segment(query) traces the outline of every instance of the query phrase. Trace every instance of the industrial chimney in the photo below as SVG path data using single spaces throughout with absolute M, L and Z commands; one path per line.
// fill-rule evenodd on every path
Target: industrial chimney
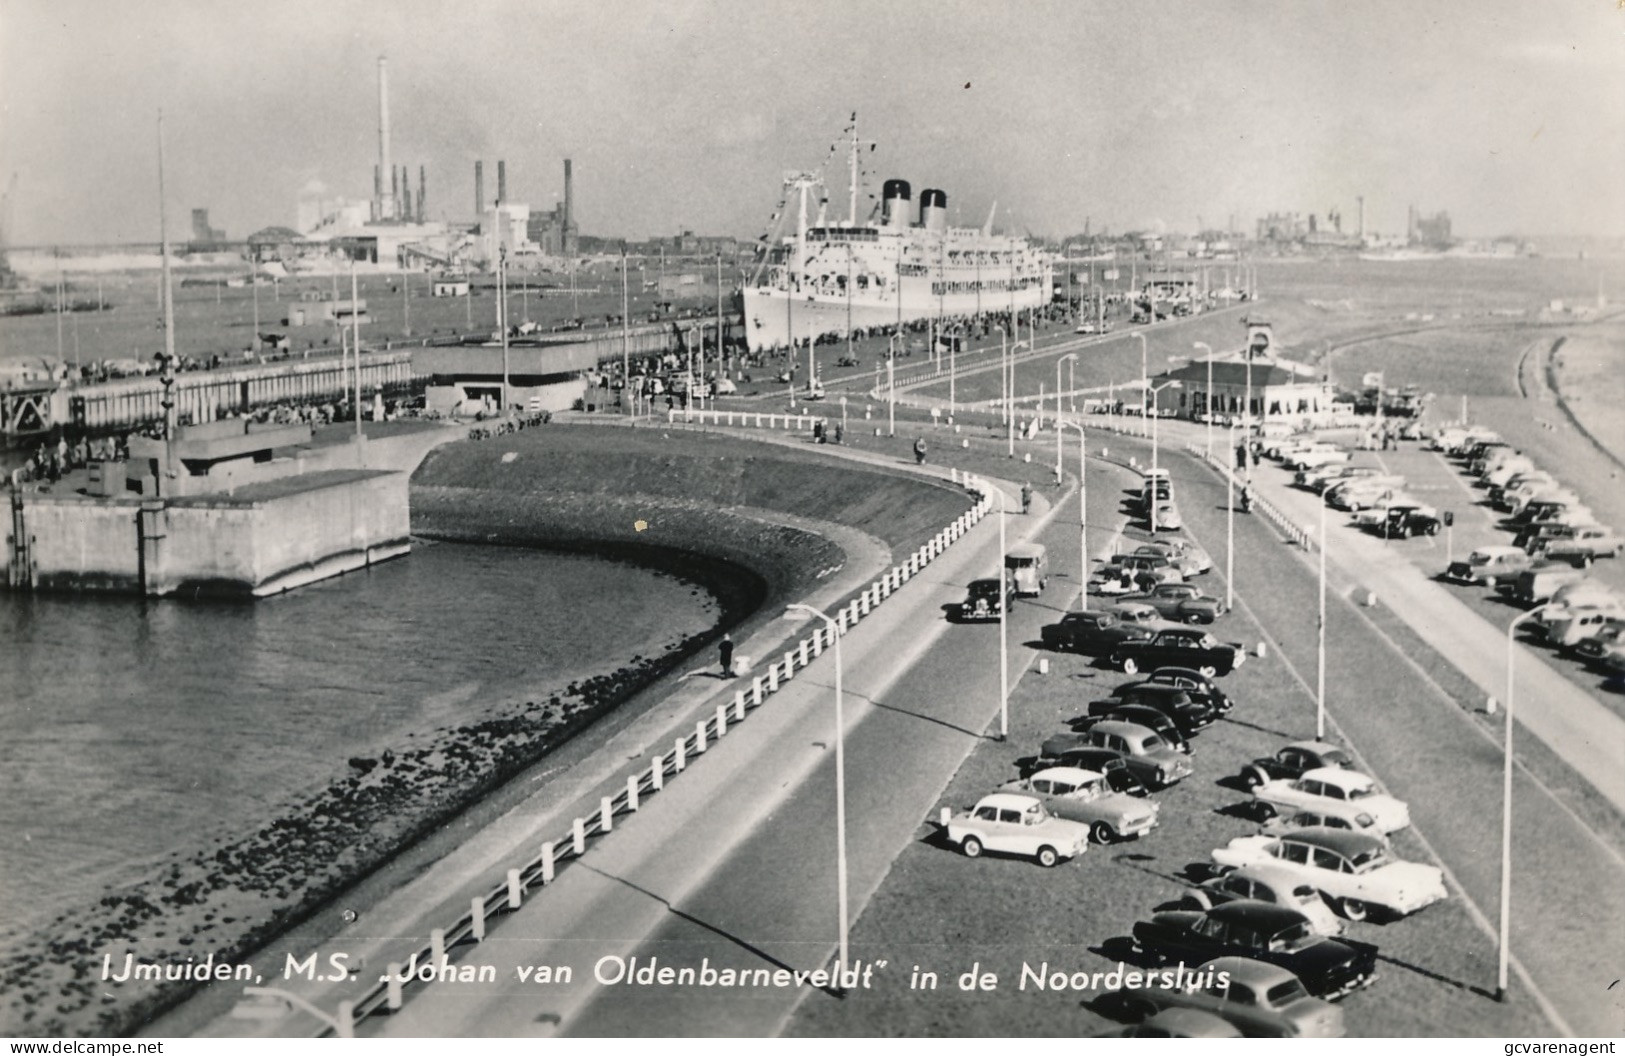
M 907 181 L 899 179 L 887 179 L 883 185 L 883 223 L 886 227 L 900 229 L 908 227 L 912 218 L 912 197 L 911 186 Z
M 475 213 L 476 221 L 483 223 L 484 203 L 483 162 L 477 160 L 474 167 L 475 189 Z
M 378 60 L 379 146 L 379 173 L 389 172 L 393 184 L 395 171 L 391 159 L 387 58 L 381 55 Z M 381 200 L 377 210 L 380 220 L 395 216 L 395 201 L 392 195 L 390 198 Z
M 508 199 L 506 187 L 505 160 L 499 160 L 497 164 L 497 196 L 496 200 L 498 205 L 503 205 L 507 203 Z
M 570 226 L 573 214 L 573 187 L 572 164 L 571 159 L 565 158 L 564 163 L 564 198 L 562 223 L 560 235 L 560 249 L 568 251 Z
M 426 174 L 425 166 L 420 165 L 418 190 L 416 206 L 416 221 L 421 224 L 425 222 Z
M 922 191 L 920 220 L 921 226 L 931 231 L 939 233 L 946 232 L 948 223 L 946 192 L 936 189 L 927 189 Z

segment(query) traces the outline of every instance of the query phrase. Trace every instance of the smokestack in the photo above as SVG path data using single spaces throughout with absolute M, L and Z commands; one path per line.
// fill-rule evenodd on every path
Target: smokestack
M 387 62 L 386 57 L 380 56 L 378 60 L 379 144 L 379 167 L 381 172 L 388 171 L 394 180 L 394 169 L 391 157 Z M 392 199 L 381 204 L 379 211 L 380 218 L 394 215 L 394 203 Z
M 1364 196 L 1357 196 L 1358 214 L 1358 236 L 1363 243 L 1365 235 Z
M 420 224 L 425 222 L 426 175 L 425 167 L 420 165 L 418 190 L 416 206 L 417 206 L 416 219 Z
M 573 213 L 573 187 L 572 164 L 571 159 L 565 158 L 564 163 L 564 188 L 563 221 L 561 235 L 561 250 L 568 247 L 570 225 Z
M 400 187 L 399 170 L 391 165 L 390 173 L 391 177 L 391 196 L 389 202 L 390 207 L 387 213 L 386 219 L 393 219 L 397 216 L 400 197 Z
M 401 214 L 400 219 L 410 221 L 412 216 L 412 208 L 413 204 L 412 195 L 409 184 L 404 178 L 404 170 L 401 193 Z
M 505 159 L 497 161 L 497 204 L 506 204 L 508 199 L 506 188 Z
M 483 162 L 478 160 L 475 163 L 475 215 L 477 221 L 483 222 L 484 204 Z

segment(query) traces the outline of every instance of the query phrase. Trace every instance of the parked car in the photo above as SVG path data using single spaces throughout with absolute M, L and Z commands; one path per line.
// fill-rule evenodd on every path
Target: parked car
M 1586 571 L 1567 564 L 1548 562 L 1542 562 L 1525 569 L 1510 580 L 1498 585 L 1497 590 L 1510 598 L 1530 607 L 1550 599 L 1563 587 L 1583 581 L 1586 577 Z
M 974 807 L 951 816 L 947 828 L 949 842 L 958 845 L 965 857 L 978 858 L 984 850 L 1034 858 L 1041 866 L 1052 867 L 1061 859 L 1083 854 L 1087 850 L 1089 835 L 1087 826 L 1050 815 L 1040 800 L 1032 796 L 1009 793 L 995 793 L 982 797 Z
M 1331 936 L 1341 935 L 1345 929 L 1344 923 L 1330 909 L 1317 889 L 1286 871 L 1269 865 L 1251 865 L 1230 870 L 1210 878 L 1186 894 L 1183 901 L 1192 908 L 1204 909 L 1238 900 L 1255 900 L 1290 908 L 1304 915 L 1319 934 Z
M 1366 812 L 1356 803 L 1337 804 L 1333 800 L 1311 809 L 1302 809 L 1290 814 L 1276 815 L 1264 823 L 1259 830 L 1262 834 L 1273 835 L 1314 827 L 1323 827 L 1348 830 L 1381 836 L 1376 818 Z
M 1086 743 L 1081 747 L 1067 747 L 1055 755 L 1047 757 L 1041 752 L 1026 771 L 1027 775 L 1049 767 L 1066 767 L 1096 772 L 1103 775 L 1110 790 L 1139 798 L 1148 798 L 1151 792 L 1130 766 L 1122 754 L 1112 749 L 1096 747 L 1088 743 L 1086 737 L 1078 737 Z
M 1619 535 L 1610 528 L 1595 524 L 1572 525 L 1568 534 L 1550 539 L 1544 546 L 1544 556 L 1552 560 L 1561 560 L 1584 566 L 1601 557 L 1617 557 L 1625 544 Z
M 1211 1012 L 1190 1008 L 1168 1008 L 1149 1016 L 1141 1022 L 1110 1030 L 1093 1036 L 1104 1038 L 1243 1038 L 1243 1033 L 1223 1017 Z
M 1538 525 L 1528 525 L 1520 527 L 1514 535 L 1513 545 L 1535 556 L 1554 540 L 1567 537 L 1577 530 L 1579 526 L 1574 525 L 1549 523 Z
M 1139 684 L 1105 700 L 1093 702 L 1089 705 L 1091 714 L 1103 714 L 1110 709 L 1127 705 L 1150 708 L 1170 719 L 1185 737 L 1191 736 L 1210 725 L 1218 718 L 1218 711 L 1210 703 L 1196 699 L 1191 692 L 1177 686 L 1162 684 Z
M 1066 613 L 1059 622 L 1043 626 L 1040 633 L 1044 645 L 1055 650 L 1094 654 L 1108 653 L 1115 645 L 1132 638 L 1149 638 L 1162 620 L 1156 610 L 1146 607 L 1125 612 L 1109 609 L 1098 609 Z M 1142 612 L 1150 613 L 1150 619 L 1141 619 Z
M 1134 554 L 1164 554 L 1186 578 L 1209 572 L 1213 566 L 1212 558 L 1199 546 L 1187 539 L 1179 537 L 1163 537 L 1145 542 L 1135 549 Z
M 1282 866 L 1318 889 L 1344 918 L 1357 921 L 1373 915 L 1388 918 L 1402 917 L 1444 899 L 1447 895 L 1439 868 L 1396 859 L 1384 838 L 1338 829 L 1310 828 L 1274 836 L 1256 835 L 1237 837 L 1211 854 L 1216 865 L 1239 866 L 1264 863 Z
M 1000 619 L 1001 608 L 1014 601 L 1014 594 L 1008 584 L 993 578 L 975 579 L 968 585 L 966 599 L 958 606 L 957 617 L 962 622 L 976 622 Z M 1001 602 L 1001 585 L 1003 589 L 1003 599 Z
M 1543 488 L 1552 488 L 1558 486 L 1550 473 L 1542 470 L 1533 470 L 1513 474 L 1504 484 L 1497 486 L 1492 484 L 1489 490 L 1492 503 L 1498 509 L 1512 510 L 1517 504 L 1520 498 Z
M 1519 455 L 1490 463 L 1480 475 L 1481 483 L 1491 489 L 1502 486 L 1515 475 L 1526 472 L 1533 472 L 1536 468 L 1532 460 L 1526 456 Z
M 1547 642 L 1558 649 L 1568 649 L 1600 634 L 1607 628 L 1625 620 L 1625 610 L 1618 606 L 1606 607 L 1569 609 L 1563 616 L 1542 625 Z
M 1241 956 L 1276 964 L 1296 974 L 1311 994 L 1333 1001 L 1372 983 L 1376 977 L 1376 946 L 1370 943 L 1335 939 L 1317 933 L 1307 916 L 1289 907 L 1248 899 L 1227 902 L 1206 910 L 1178 910 L 1156 913 L 1151 920 L 1138 922 L 1133 927 L 1134 942 L 1160 963 L 1187 962 L 1217 956 Z
M 1318 466 L 1335 463 L 1346 462 L 1353 456 L 1351 451 L 1333 444 L 1325 443 L 1318 443 L 1313 446 L 1295 451 L 1283 458 L 1283 465 L 1290 469 L 1299 471 Z
M 1039 800 L 1053 816 L 1087 825 L 1094 843 L 1107 844 L 1138 837 L 1147 833 L 1157 825 L 1160 803 L 1113 791 L 1102 773 L 1067 767 L 1055 767 L 1037 771 L 1027 778 L 1015 780 L 1000 786 L 999 791 L 1029 795 Z
M 1153 707 L 1138 703 L 1128 704 L 1113 697 L 1091 703 L 1084 714 L 1068 721 L 1075 731 L 1085 730 L 1095 722 L 1108 720 L 1134 723 L 1156 732 L 1175 750 L 1188 755 L 1192 751 L 1187 734 L 1169 715 Z M 1075 733 L 1070 736 L 1084 737 L 1084 733 Z
M 1296 778 L 1285 778 L 1268 781 L 1253 790 L 1253 799 L 1260 816 L 1264 819 L 1305 809 L 1315 809 L 1329 804 L 1354 805 L 1374 819 L 1376 831 L 1385 835 L 1409 827 L 1408 805 L 1380 791 L 1372 777 L 1350 769 L 1329 767 L 1311 770 Z
M 1165 620 L 1189 624 L 1210 624 L 1226 612 L 1223 602 L 1202 592 L 1193 584 L 1181 582 L 1167 582 L 1158 584 L 1145 592 L 1123 595 L 1120 601 L 1144 603 L 1156 609 Z
M 1315 475 L 1306 481 L 1306 486 L 1319 494 L 1325 495 L 1331 488 L 1383 475 L 1381 467 L 1332 464 L 1309 472 Z
M 1183 575 L 1173 560 L 1165 555 L 1153 553 L 1114 554 L 1091 578 L 1091 588 L 1103 593 L 1122 593 L 1149 589 L 1158 583 L 1183 581 Z
M 1438 535 L 1445 523 L 1437 510 L 1430 506 L 1408 502 L 1393 504 L 1387 507 L 1381 530 L 1385 537 L 1403 539 L 1415 535 Z
M 1172 748 L 1155 732 L 1136 724 L 1112 721 L 1101 721 L 1084 732 L 1088 743 L 1095 747 L 1112 749 L 1121 755 L 1129 767 L 1148 787 L 1161 788 L 1177 782 L 1194 772 L 1190 759 Z
M 1182 517 L 1176 504 L 1170 500 L 1157 502 L 1154 515 L 1148 518 L 1148 523 L 1154 531 L 1176 531 L 1184 529 Z
M 1534 559 L 1522 550 L 1511 546 L 1490 546 L 1474 550 L 1466 559 L 1452 561 L 1442 577 L 1448 580 L 1468 584 L 1481 584 L 1493 589 L 1498 583 L 1516 576 L 1534 563 Z
M 1258 758 L 1243 768 L 1239 779 L 1248 789 L 1253 790 L 1272 780 L 1296 778 L 1310 771 L 1325 768 L 1350 768 L 1354 764 L 1344 748 L 1326 742 L 1300 741 L 1287 744 L 1271 756 Z
M 1325 500 L 1332 508 L 1352 512 L 1356 512 L 1385 502 L 1402 493 L 1405 482 L 1403 478 L 1387 475 L 1358 479 L 1328 490 Z
M 1129 674 L 1164 666 L 1183 666 L 1193 668 L 1210 677 L 1229 673 L 1245 661 L 1246 651 L 1241 643 L 1221 642 L 1202 629 L 1182 627 L 1158 631 L 1152 638 L 1126 640 L 1113 647 L 1110 654 L 1110 663 Z
M 1574 643 L 1571 648 L 1575 655 L 1588 662 L 1596 662 L 1601 660 L 1609 650 L 1618 646 L 1625 641 L 1625 620 L 1609 620 L 1590 635 Z
M 1346 1032 L 1342 1008 L 1311 995 L 1300 980 L 1286 968 L 1245 957 L 1220 957 L 1199 966 L 1203 975 L 1214 978 L 1214 983 L 1194 989 L 1156 985 L 1153 981 L 1117 992 L 1116 1001 L 1130 1017 L 1145 1017 L 1167 1009 L 1182 1008 L 1210 1012 L 1232 1023 L 1248 1037 L 1343 1037 Z

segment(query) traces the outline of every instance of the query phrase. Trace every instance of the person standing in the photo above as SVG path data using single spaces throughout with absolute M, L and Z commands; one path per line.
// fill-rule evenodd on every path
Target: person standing
M 732 678 L 735 674 L 733 667 L 734 644 L 731 638 L 731 634 L 725 633 L 719 645 L 720 663 L 723 678 Z
M 1030 513 L 1031 506 L 1033 495 L 1033 490 L 1030 482 L 1024 482 L 1021 491 L 1022 513 L 1026 514 Z

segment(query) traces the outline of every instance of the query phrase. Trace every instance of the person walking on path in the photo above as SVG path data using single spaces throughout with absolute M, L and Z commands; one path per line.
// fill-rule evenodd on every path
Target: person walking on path
M 730 678 L 734 677 L 733 661 L 734 645 L 730 634 L 725 633 L 719 645 L 720 663 L 723 678 Z
M 1033 496 L 1033 489 L 1030 482 L 1024 482 L 1021 491 L 1022 513 L 1026 514 L 1030 513 Z
M 916 439 L 913 446 L 913 450 L 915 455 L 917 464 L 923 465 L 925 461 L 927 450 L 926 444 L 923 437 Z

